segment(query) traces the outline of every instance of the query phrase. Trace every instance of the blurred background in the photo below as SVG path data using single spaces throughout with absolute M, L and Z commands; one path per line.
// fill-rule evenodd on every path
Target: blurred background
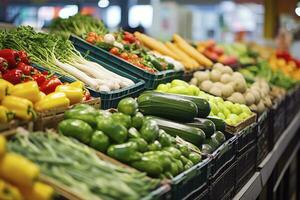
M 139 30 L 163 40 L 171 38 L 173 33 L 178 33 L 187 39 L 195 41 L 208 39 L 208 38 L 224 42 L 231 42 L 238 39 L 254 40 L 259 43 L 269 43 L 272 45 L 277 34 L 283 29 L 288 32 L 295 40 L 299 40 L 300 36 L 300 0 L 236 0 L 232 1 L 216 0 L 126 0 L 0 0 L 0 18 L 1 26 L 22 25 L 30 25 L 38 29 L 47 28 L 52 19 L 59 17 L 66 18 L 77 13 L 88 14 L 101 18 L 111 31 L 116 30 L 121 27 L 128 30 Z M 290 47 L 297 50 L 297 43 L 293 42 L 296 47 Z

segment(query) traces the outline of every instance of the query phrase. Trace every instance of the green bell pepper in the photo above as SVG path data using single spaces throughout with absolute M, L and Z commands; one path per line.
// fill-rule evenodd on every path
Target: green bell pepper
M 152 151 L 156 151 L 161 150 L 162 146 L 159 142 L 160 141 L 155 140 L 154 142 L 148 145 L 149 150 Z
M 194 152 L 191 152 L 188 157 L 191 162 L 192 160 L 193 164 L 196 164 L 202 161 L 202 156 L 201 155 Z
M 138 151 L 143 153 L 147 151 L 148 151 L 148 145 L 146 141 L 142 138 L 130 138 L 129 141 L 136 142 L 138 147 Z
M 170 138 L 171 136 L 167 134 L 164 130 L 160 129 L 159 132 L 158 139 L 160 143 L 162 146 L 162 147 L 166 147 L 171 146 L 172 142 L 171 143 L 171 138 Z
M 78 105 L 77 105 L 73 108 L 69 110 L 67 110 L 64 114 L 64 118 L 67 119 L 78 119 L 84 121 L 93 127 L 96 127 L 97 125 L 96 114 L 96 109 L 88 105 L 84 104 L 80 104 Z
M 179 144 L 178 147 L 179 145 L 179 149 L 180 151 L 183 156 L 188 157 L 190 153 L 190 151 L 187 146 L 183 144 Z
M 145 139 L 146 141 L 150 143 L 155 141 L 158 137 L 159 133 L 159 128 L 157 124 L 154 120 L 148 119 L 150 120 L 144 120 L 143 124 L 140 130 L 141 137 Z
M 96 130 L 93 134 L 91 138 L 91 142 L 90 140 L 89 146 L 90 146 L 97 150 L 102 152 L 106 152 L 110 143 L 109 139 L 102 131 Z
M 116 123 L 114 123 L 113 119 L 110 117 L 100 117 L 102 118 L 98 118 L 97 129 L 102 131 L 114 142 L 118 144 L 124 143 L 127 139 L 128 134 L 127 130 L 123 125 Z
M 59 133 L 64 134 L 62 135 L 73 137 L 86 144 L 88 144 L 89 143 L 93 133 L 93 130 L 91 126 L 87 123 L 81 120 L 75 119 L 68 119 L 61 121 L 58 125 L 58 129 Z
M 157 160 L 155 156 L 143 156 L 140 161 L 136 161 L 131 164 L 132 167 L 137 168 L 135 169 L 148 173 L 146 174 L 152 177 L 159 177 L 163 172 L 163 168 L 159 160 Z
M 126 128 L 130 128 L 131 126 L 131 117 L 128 115 L 121 113 L 113 113 L 111 116 L 114 122 L 114 123 L 118 123 L 126 127 Z
M 128 130 L 128 137 L 131 138 L 141 138 L 140 134 L 136 128 L 132 127 Z
M 141 158 L 142 154 L 139 152 L 137 152 L 138 147 L 136 143 L 134 142 L 129 142 L 125 143 L 116 145 L 112 145 L 108 148 L 107 153 L 110 156 L 120 161 L 128 163 L 135 161 L 141 160 Z
M 178 159 L 180 159 L 181 154 L 182 155 L 180 151 L 181 150 L 175 149 L 177 148 L 170 146 L 172 147 L 165 147 L 164 150 L 167 151 L 171 153 L 173 158 Z
M 132 118 L 132 127 L 137 128 L 135 129 L 140 129 L 142 127 L 144 118 L 143 114 L 139 112 L 137 112 Z

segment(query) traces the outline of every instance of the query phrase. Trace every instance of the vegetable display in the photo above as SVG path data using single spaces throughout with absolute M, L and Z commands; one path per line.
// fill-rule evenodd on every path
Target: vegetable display
M 72 137 L 109 156 L 127 164 L 143 172 L 152 177 L 171 178 L 196 164 L 202 160 L 200 154 L 195 155 L 185 144 L 178 145 L 175 140 L 176 135 L 171 136 L 161 129 L 156 122 L 150 118 L 143 116 L 138 110 L 138 104 L 133 98 L 125 98 L 120 101 L 118 105 L 118 112 L 111 113 L 107 111 L 97 111 L 93 108 L 87 105 L 78 105 L 65 113 L 65 119 L 58 124 L 58 131 L 62 134 L 66 136 Z M 176 149 L 180 146 L 184 151 Z M 190 154 L 194 159 L 190 160 Z
M 108 32 L 102 21 L 99 20 L 90 16 L 86 16 L 78 14 L 77 15 L 70 17 L 66 19 L 57 19 L 51 24 L 50 29 L 54 33 L 61 30 L 63 31 L 64 35 L 74 34 L 84 39 L 88 42 L 110 52 L 112 54 L 134 65 L 134 66 L 144 70 L 150 73 L 154 73 L 160 71 L 172 69 L 178 70 L 182 70 L 183 68 L 182 64 L 176 61 L 169 57 L 156 56 L 156 54 L 150 53 L 148 49 L 144 48 L 137 37 L 131 33 L 125 31 L 120 31 L 113 33 L 108 33 Z
M 264 112 L 268 108 L 272 107 L 272 103 L 270 95 L 270 88 L 268 84 L 265 80 L 261 79 L 255 79 L 254 83 L 248 86 L 246 80 L 241 73 L 233 71 L 229 66 L 225 66 L 219 63 L 218 63 L 213 66 L 212 71 L 201 71 L 195 72 L 192 79 L 190 83 L 197 86 L 202 90 L 211 94 L 215 96 L 221 97 L 234 103 L 245 104 L 250 107 L 251 110 L 260 113 Z
M 198 97 L 208 101 L 210 107 L 205 103 L 201 105 L 196 103 L 201 114 L 205 113 L 205 115 L 199 115 L 199 117 L 204 118 L 209 114 L 209 116 L 213 116 L 218 117 L 225 121 L 229 125 L 236 125 L 241 122 L 247 119 L 253 115 L 248 106 L 237 103 L 234 103 L 230 101 L 224 101 L 222 98 L 211 95 L 202 91 L 197 87 L 193 85 L 190 85 L 182 80 L 178 80 L 174 79 L 171 83 L 163 84 L 158 85 L 156 92 L 166 93 L 177 94 L 181 95 L 180 98 L 184 97 L 185 95 Z M 193 101 L 193 99 L 189 99 Z
M 96 91 L 109 91 L 131 86 L 135 82 L 126 78 L 113 73 L 97 63 L 85 59 L 74 47 L 70 41 L 54 35 L 43 33 L 34 32 L 33 28 L 21 26 L 10 31 L 7 31 L 1 34 L 0 42 L 7 48 L 10 48 L 18 50 L 24 50 L 29 54 L 31 61 L 44 67 L 51 71 L 56 72 L 62 75 L 66 75 L 72 77 L 81 81 Z M 18 71 L 12 73 L 20 73 Z
M 35 164 L 26 158 L 18 154 L 12 153 L 7 151 L 6 147 L 7 143 L 6 139 L 2 136 L 0 136 L 0 199 L 7 200 L 11 199 L 14 200 L 30 200 L 34 199 L 39 200 L 51 200 L 54 196 L 54 189 L 48 185 L 38 181 L 37 180 L 40 174 L 40 168 Z
M 101 160 L 96 156 L 95 152 L 86 146 L 72 139 L 62 136 L 56 135 L 49 133 L 36 132 L 25 135 L 16 135 L 8 144 L 9 150 L 20 154 L 39 165 L 42 174 L 48 177 L 53 181 L 58 182 L 78 196 L 84 199 L 117 199 L 121 197 L 124 199 L 139 199 L 149 193 L 149 191 L 158 186 L 158 180 L 151 179 L 145 176 L 145 174 L 111 164 Z

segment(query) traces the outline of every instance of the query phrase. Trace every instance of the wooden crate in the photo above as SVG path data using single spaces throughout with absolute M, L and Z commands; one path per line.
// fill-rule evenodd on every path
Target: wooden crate
M 254 112 L 253 115 L 252 115 L 247 119 L 246 119 L 238 124 L 234 126 L 228 125 L 226 123 L 226 126 L 225 131 L 231 134 L 235 134 L 242 130 L 246 127 L 256 122 L 257 115 Z
M 38 115 L 37 119 L 34 122 L 34 127 L 33 127 L 35 131 L 38 131 L 52 128 L 56 128 L 58 123 L 63 120 L 64 114 L 65 111 L 75 106 L 73 105 L 68 108 L 63 108 L 55 109 L 43 112 L 39 112 Z M 96 98 L 89 100 L 82 103 L 90 105 L 98 109 L 100 108 L 100 104 L 101 104 L 100 98 Z

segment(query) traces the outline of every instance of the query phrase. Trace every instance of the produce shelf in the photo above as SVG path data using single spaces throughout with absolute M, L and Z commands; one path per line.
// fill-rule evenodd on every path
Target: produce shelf
M 259 195 L 266 184 L 274 169 L 276 165 L 284 151 L 295 135 L 297 131 L 300 126 L 299 119 L 300 121 L 300 111 L 298 111 L 294 118 L 279 138 L 275 145 L 273 149 L 267 156 L 258 166 L 258 172 L 255 173 L 251 178 L 235 196 L 233 199 L 237 200 L 240 199 L 246 200 L 251 199 L 256 199 Z M 300 142 L 299 141 L 297 147 L 299 147 Z M 297 148 L 293 150 L 297 152 Z

